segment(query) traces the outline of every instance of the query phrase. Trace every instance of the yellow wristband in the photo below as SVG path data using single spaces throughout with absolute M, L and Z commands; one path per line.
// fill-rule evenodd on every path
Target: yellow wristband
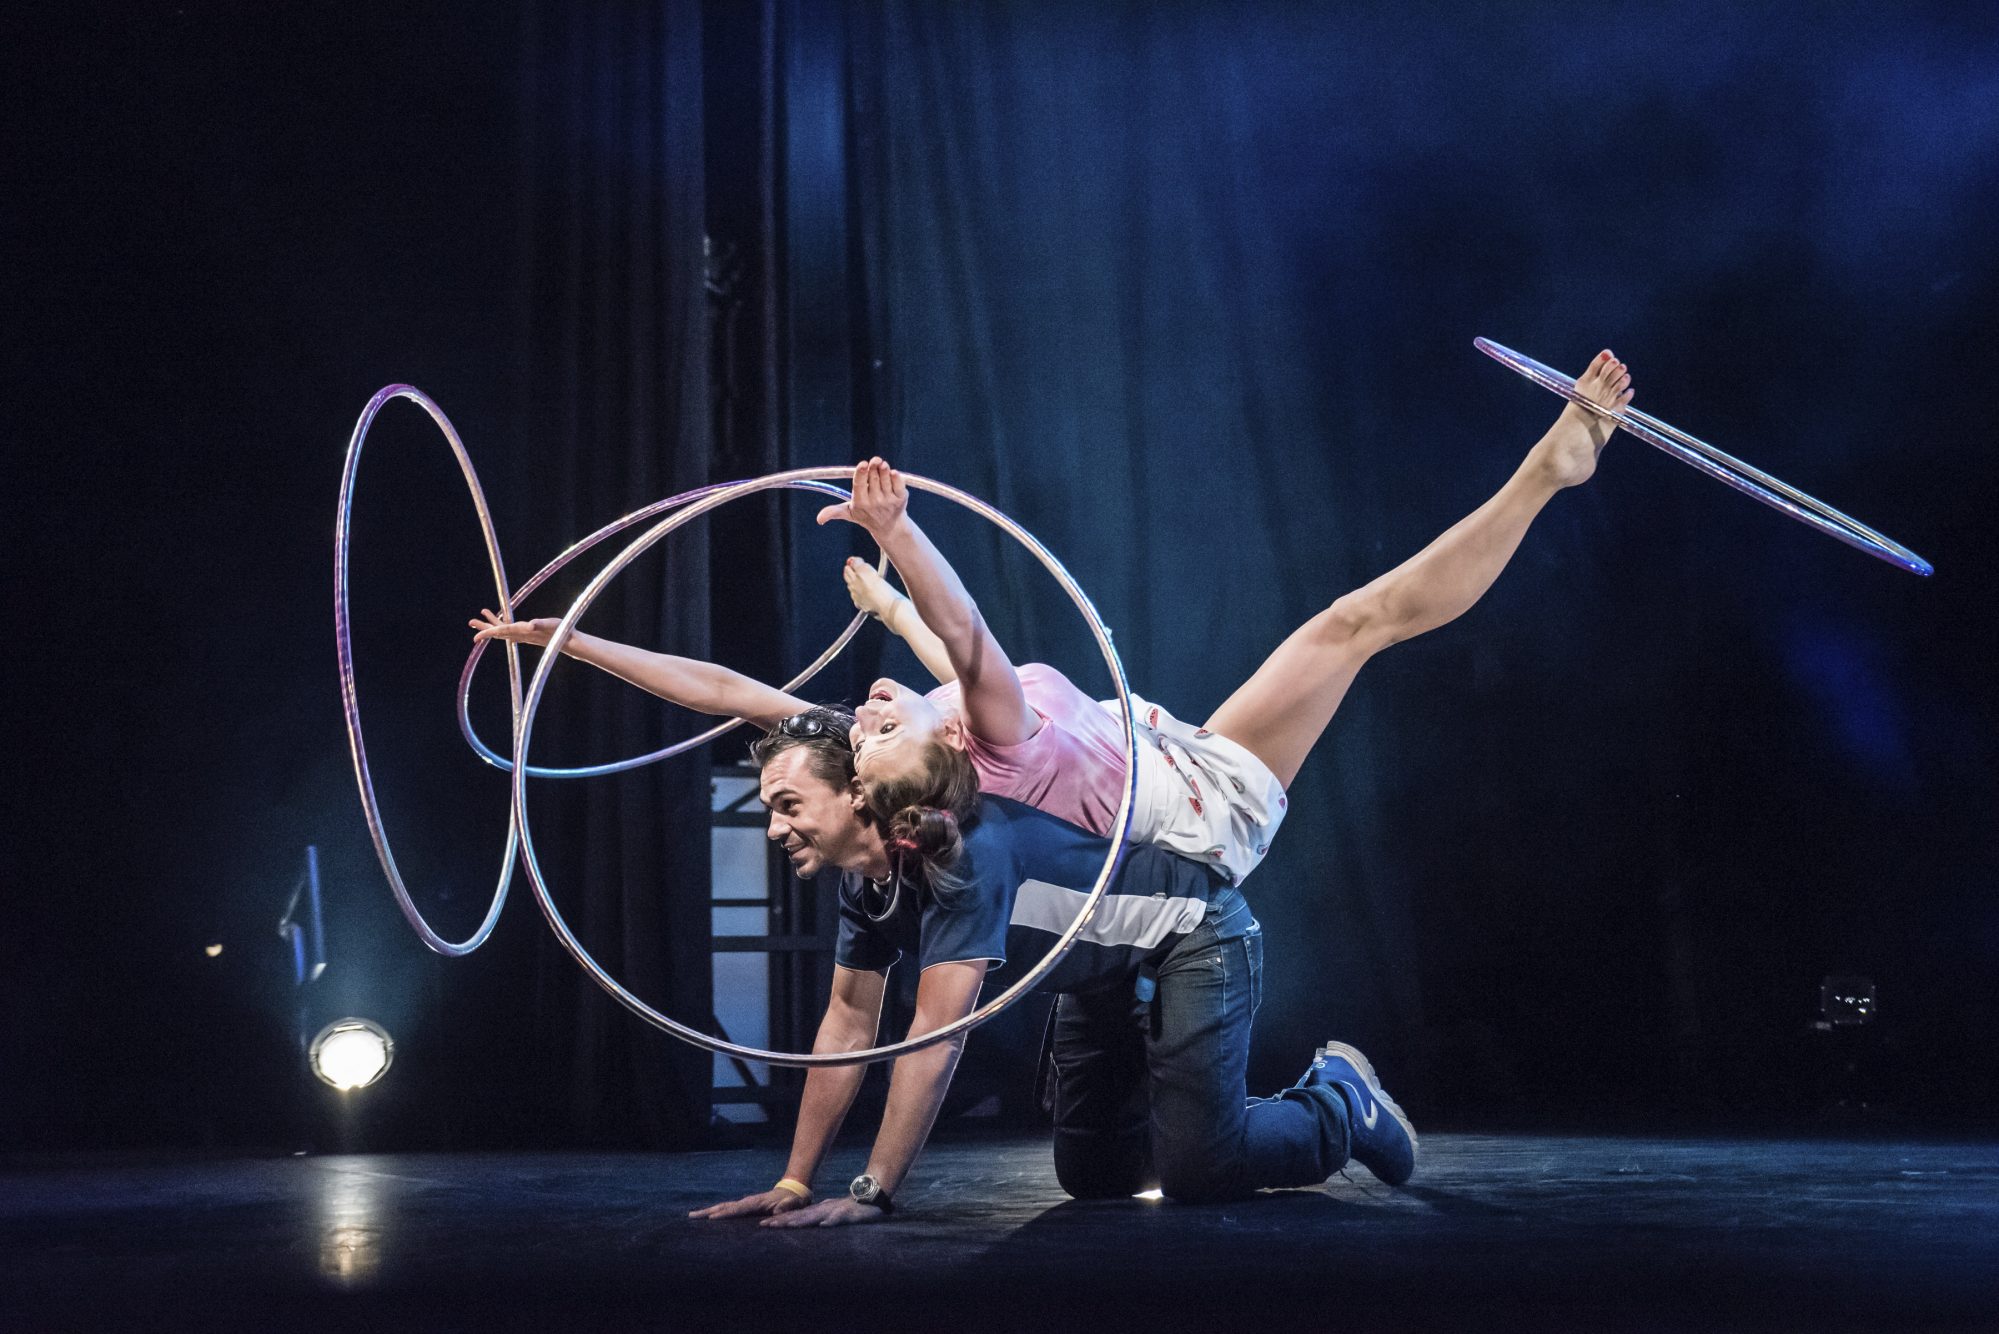
M 808 1203 L 812 1200 L 812 1193 L 810 1188 L 803 1183 L 789 1177 L 778 1180 L 773 1188 L 783 1190 Z

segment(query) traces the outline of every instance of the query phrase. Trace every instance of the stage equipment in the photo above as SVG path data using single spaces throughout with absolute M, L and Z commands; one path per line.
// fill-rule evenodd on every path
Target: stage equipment
M 1733 488 L 1841 542 L 1918 575 L 1931 575 L 1934 566 L 1907 548 L 1807 494 L 1650 415 L 1630 407 L 1610 409 L 1591 401 L 1575 389 L 1575 379 L 1481 336 L 1473 340 L 1476 348 L 1529 380 L 1611 422 L 1631 434 Z
M 324 973 L 327 965 L 319 867 L 316 845 L 306 845 L 303 870 L 292 889 L 276 929 L 277 936 L 286 943 L 291 959 L 294 990 L 294 1035 L 300 1051 L 310 1052 L 313 986 Z
M 1822 1117 L 1841 1119 L 1870 1119 L 1880 1114 L 1880 1098 L 1895 1082 L 1879 1079 L 1880 1035 L 1877 1025 L 1877 990 L 1871 977 L 1853 975 L 1827 975 L 1821 981 L 1817 1017 L 1810 1022 Z
M 295 883 L 277 928 L 278 936 L 287 942 L 292 958 L 294 986 L 302 987 L 318 979 L 326 969 L 325 942 L 318 858 L 315 844 L 305 848 L 305 864 L 299 880 Z
M 1844 976 L 1834 975 L 1823 978 L 1820 990 L 1819 1015 L 1813 1026 L 1820 1031 L 1865 1025 L 1873 1019 L 1875 1012 L 1875 983 L 1865 976 Z
M 367 1087 L 377 1082 L 387 1071 L 393 1059 L 394 1045 L 389 1033 L 378 1024 L 366 1019 L 351 1017 L 336 1021 L 322 1029 L 309 1045 L 308 1058 L 313 1073 L 324 1082 L 344 1092 Z
M 578 777 L 632 768 L 683 752 L 735 723 L 654 754 L 582 770 L 540 770 L 528 763 L 533 724 L 553 666 L 585 612 L 630 562 L 683 524 L 735 499 L 785 487 L 850 498 L 832 481 L 851 477 L 852 466 L 807 468 L 698 489 L 654 503 L 600 530 L 562 554 L 518 595 L 510 594 L 489 509 L 463 443 L 438 405 L 410 385 L 390 385 L 369 400 L 350 439 L 336 514 L 335 629 L 345 715 L 363 809 L 379 859 L 405 917 L 429 947 L 450 957 L 469 953 L 488 937 L 503 905 L 517 852 L 538 904 L 563 947 L 610 996 L 647 1022 L 702 1049 L 750 1060 L 795 1067 L 863 1064 L 893 1058 L 968 1031 L 1014 1004 L 1055 967 L 1092 919 L 1126 851 L 1137 770 L 1136 729 L 1125 676 L 1108 629 L 1068 570 L 1030 533 L 996 508 L 947 484 L 904 473 L 906 485 L 950 499 L 999 527 L 1039 560 L 1081 612 L 1109 668 L 1125 729 L 1128 774 L 1110 847 L 1098 877 L 1076 918 L 1045 956 L 998 996 L 963 1018 L 924 1035 L 856 1052 L 815 1054 L 768 1051 L 718 1039 L 669 1018 L 626 989 L 591 957 L 560 915 L 534 853 L 527 808 L 528 777 Z M 473 496 L 500 602 L 510 616 L 524 595 L 591 545 L 648 517 L 667 516 L 630 543 L 588 583 L 560 620 L 523 698 L 517 646 L 507 644 L 515 755 L 508 764 L 480 744 L 465 721 L 465 692 L 478 657 L 476 649 L 460 681 L 461 730 L 488 761 L 512 770 L 512 815 L 500 879 L 484 921 L 466 942 L 447 942 L 423 921 L 395 865 L 366 763 L 352 659 L 348 590 L 350 519 L 358 461 L 369 427 L 385 403 L 399 396 L 423 407 L 445 434 Z M 835 657 L 865 618 L 859 615 L 833 647 L 787 689 L 794 689 Z

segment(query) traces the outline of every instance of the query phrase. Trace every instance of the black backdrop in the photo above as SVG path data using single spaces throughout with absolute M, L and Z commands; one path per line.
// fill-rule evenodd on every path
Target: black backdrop
M 1953 391 L 1990 377 L 1999 104 L 1992 96 L 1993 25 L 1956 9 L 1840 17 L 1781 7 L 1125 6 L 882 4 L 855 11 L 852 137 L 872 353 L 864 439 L 914 469 L 955 478 L 1022 518 L 1072 564 L 1112 622 L 1135 687 L 1196 718 L 1216 705 L 1291 625 L 1414 549 L 1497 488 L 1554 405 L 1469 349 L 1479 333 L 1574 369 L 1608 345 L 1634 365 L 1644 404 L 1909 539 L 1944 570 L 1928 585 L 1830 544 L 1625 439 L 1587 490 L 1558 499 L 1493 594 L 1461 622 L 1370 665 L 1297 785 L 1285 834 L 1249 889 L 1272 938 L 1259 1067 L 1274 1081 L 1329 1031 L 1387 1051 L 1420 1105 L 1471 1118 L 1797 1111 L 1819 1096 L 1804 1028 L 1824 973 L 1872 973 L 1881 985 L 1890 1071 L 1908 1108 L 1972 1110 L 1991 1083 L 1993 704 L 1987 676 L 1992 558 L 1977 530 L 1995 475 Z M 1090 662 L 1078 625 L 989 533 L 953 532 L 1007 643 L 1080 669 Z
M 704 331 L 702 35 L 698 5 L 367 6 L 334 20 L 222 5 L 77 16 L 23 39 L 25 186 L 8 208 L 23 236 L 12 370 L 23 371 L 18 534 L 35 573 L 17 584 L 34 635 L 15 678 L 40 721 L 23 736 L 18 805 L 41 832 L 16 848 L 23 930 L 9 933 L 6 1109 L 26 1141 L 327 1140 L 282 1050 L 291 1010 L 274 925 L 309 842 L 324 858 L 330 963 L 313 1021 L 351 1010 L 381 1019 L 399 1038 L 398 1068 L 369 1101 L 372 1136 L 415 1142 L 675 1142 L 706 1124 L 705 1059 L 629 1020 L 552 947 L 527 905 L 515 902 L 487 949 L 460 963 L 428 957 L 396 916 L 358 815 L 331 676 L 330 539 L 342 441 L 379 384 L 413 381 L 450 412 L 481 469 L 516 584 L 573 538 L 644 500 L 708 480 L 708 341 Z M 468 615 L 495 600 L 464 482 L 421 411 L 395 403 L 371 436 L 355 509 L 356 656 L 373 761 L 402 869 L 444 935 L 468 934 L 491 894 L 506 830 L 506 783 L 463 751 L 450 711 Z M 706 1022 L 707 908 L 662 888 L 707 879 L 706 771 L 696 763 L 539 791 L 542 847 L 568 918 L 597 957 L 655 1004 Z M 631 574 L 594 623 L 610 634 L 707 651 L 707 545 L 686 541 Z M 557 678 L 546 738 L 551 763 L 651 750 L 690 724 L 581 672 Z M 507 735 L 497 658 L 476 712 L 489 739 Z
M 1211 708 L 1297 620 L 1423 543 L 1495 488 L 1555 405 L 1468 347 L 1479 332 L 1571 368 L 1606 343 L 1635 365 L 1644 405 L 1880 525 L 1938 563 L 1924 583 L 1819 538 L 1626 439 L 1587 489 L 1558 499 L 1480 608 L 1370 666 L 1298 784 L 1286 835 L 1249 889 L 1273 941 L 1256 1070 L 1274 1082 L 1329 1033 L 1361 1041 L 1430 1121 L 1811 1117 L 1824 1099 L 1805 1026 L 1821 974 L 1859 971 L 1882 987 L 1878 1097 L 1921 1123 L 1984 1116 L 1999 1085 L 1991 544 L 1983 518 L 1999 498 L 1980 396 L 1993 371 L 1999 32 L 1962 6 L 1828 17 L 1815 7 L 560 5 L 354 7 L 312 15 L 219 4 L 74 12 L 9 34 L 8 525 L 12 720 L 0 1132 L 8 1144 L 281 1140 L 292 1103 L 270 929 L 305 842 L 325 854 L 338 987 L 403 1037 L 382 1115 L 406 1142 L 685 1142 L 699 1127 L 698 1060 L 640 1026 L 582 980 L 521 903 L 471 960 L 429 958 L 393 913 L 360 824 L 338 720 L 327 618 L 332 501 L 346 429 L 373 388 L 406 379 L 440 399 L 478 459 L 516 580 L 596 522 L 707 477 L 883 453 L 994 499 L 1068 560 L 1113 626 L 1134 685 L 1189 715 Z M 504 837 L 504 783 L 464 753 L 449 716 L 465 615 L 490 597 L 462 484 L 419 413 L 392 408 L 372 445 L 357 511 L 361 686 L 399 855 L 450 933 L 476 923 Z M 705 878 L 700 765 L 546 795 L 537 831 L 578 931 L 643 993 L 697 1020 L 707 986 L 704 923 L 677 888 Z M 846 541 L 778 504 L 669 544 L 591 624 L 768 671 L 810 655 L 839 616 L 831 561 Z M 1011 646 L 1097 681 L 1080 628 L 1031 566 L 968 521 L 925 509 Z M 655 744 L 688 724 L 574 670 L 561 674 L 536 749 L 576 760 Z M 742 272 L 739 340 L 717 356 L 702 331 L 703 222 Z M 908 662 L 864 643 L 824 689 Z M 500 738 L 496 673 L 478 717 Z

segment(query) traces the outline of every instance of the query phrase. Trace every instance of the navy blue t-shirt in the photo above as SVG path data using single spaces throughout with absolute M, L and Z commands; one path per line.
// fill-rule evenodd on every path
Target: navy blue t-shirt
M 964 855 L 951 872 L 961 884 L 936 890 L 906 878 L 898 896 L 892 886 L 876 889 L 852 874 L 842 880 L 837 960 L 843 967 L 884 972 L 906 954 L 914 954 L 925 969 L 938 963 L 989 960 L 989 976 L 1014 958 L 1023 969 L 1037 962 L 1074 920 L 1102 868 L 1109 841 L 1022 803 L 989 796 L 981 798 L 980 820 L 964 835 Z M 1225 883 L 1213 870 L 1149 845 L 1134 845 L 1083 934 L 1036 992 L 1085 992 L 1129 980 L 1143 961 L 1201 922 L 1211 895 Z

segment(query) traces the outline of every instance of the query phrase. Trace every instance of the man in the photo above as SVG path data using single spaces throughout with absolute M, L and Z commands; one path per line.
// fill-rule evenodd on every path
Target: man
M 1055 1156 L 1058 1181 L 1077 1198 L 1125 1197 L 1153 1186 L 1182 1202 L 1239 1198 L 1261 1188 L 1316 1184 L 1354 1157 L 1391 1185 L 1405 1182 L 1415 1167 L 1415 1134 L 1360 1053 L 1338 1042 L 1320 1050 L 1301 1084 L 1264 1100 L 1245 1098 L 1245 1068 L 1263 961 L 1260 929 L 1242 896 L 1212 869 L 1153 847 L 1134 847 L 1083 936 L 1039 988 L 1059 993 L 1053 1046 L 1056 1069 Z M 913 952 L 922 970 L 910 1035 L 928 1033 L 971 1012 L 989 970 L 1037 958 L 1073 920 L 1109 849 L 1106 841 L 1015 801 L 979 797 L 947 874 L 927 875 L 887 842 L 853 775 L 849 715 L 816 708 L 785 720 L 755 748 L 771 840 L 783 846 L 801 878 L 830 865 L 844 870 L 834 984 L 813 1051 L 855 1051 L 874 1045 L 888 968 Z M 694 1212 L 696 1219 L 760 1215 L 767 1226 L 836 1226 L 886 1218 L 935 1120 L 962 1046 L 962 1035 L 896 1059 L 881 1127 L 864 1172 L 846 1189 L 815 1201 L 812 1183 L 864 1077 L 865 1066 L 819 1067 L 809 1071 L 785 1176 L 771 1189 Z

